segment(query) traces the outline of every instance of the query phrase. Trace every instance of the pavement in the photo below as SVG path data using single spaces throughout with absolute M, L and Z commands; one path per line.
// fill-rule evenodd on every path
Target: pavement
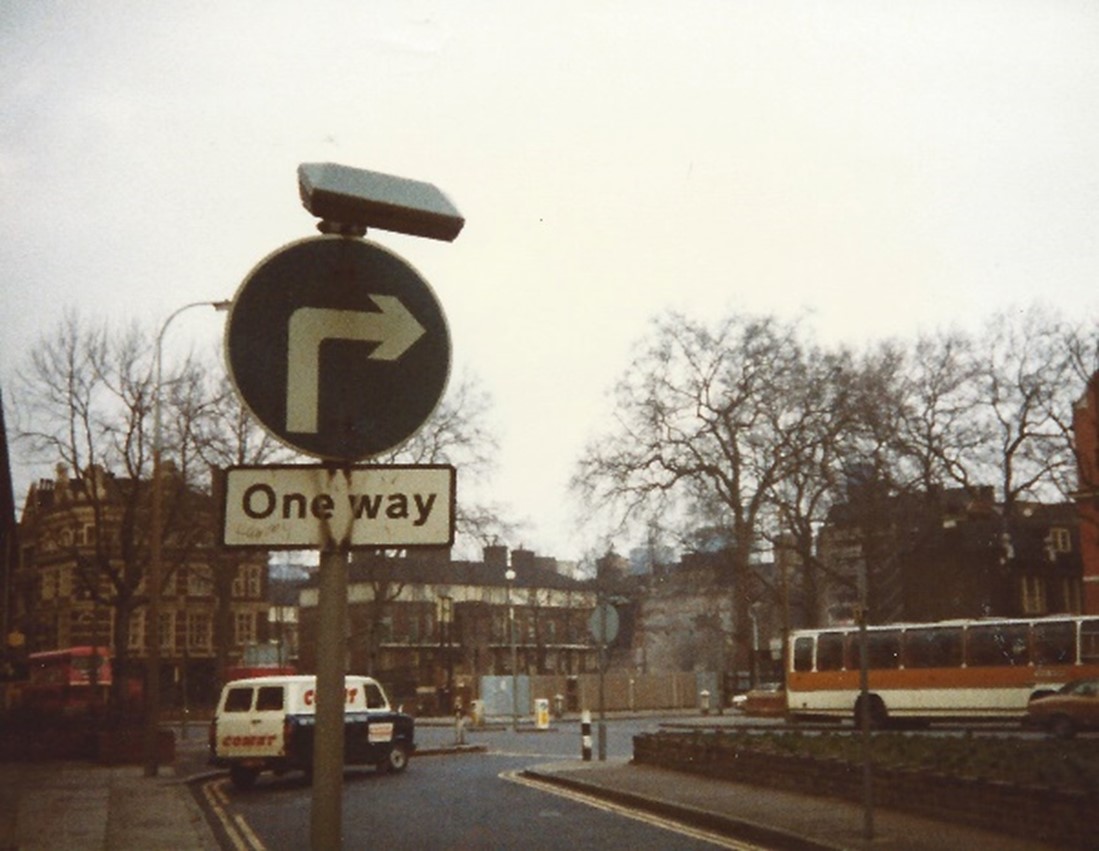
M 585 762 L 577 759 L 539 765 L 523 772 L 527 779 L 641 810 L 765 848 L 780 849 L 876 849 L 880 851 L 922 851 L 926 849 L 966 849 L 972 851 L 1030 851 L 1050 847 L 1010 836 L 880 809 L 873 811 L 872 838 L 867 840 L 865 812 L 861 806 L 830 798 L 794 794 L 630 763 L 624 759 Z M 156 777 L 146 779 L 142 766 L 106 766 L 82 762 L 0 763 L 0 851 L 81 851 L 91 849 L 114 851 L 215 851 L 219 846 L 187 783 L 208 774 L 178 776 L 174 766 L 162 766 Z
M 150 851 L 216 851 L 220 848 L 186 782 L 170 767 L 161 767 L 156 777 L 146 779 L 142 765 L 105 766 L 89 762 L 57 761 L 45 763 L 0 763 L 0 851 L 114 851 L 118 849 Z
M 868 840 L 864 807 L 833 798 L 809 796 L 724 781 L 618 760 L 600 762 L 570 761 L 540 765 L 522 772 L 527 778 L 569 789 L 761 847 L 793 851 L 851 849 L 874 849 L 880 851 L 942 851 L 949 848 L 970 851 L 1035 851 L 1055 847 L 1006 835 L 880 809 L 873 810 Z

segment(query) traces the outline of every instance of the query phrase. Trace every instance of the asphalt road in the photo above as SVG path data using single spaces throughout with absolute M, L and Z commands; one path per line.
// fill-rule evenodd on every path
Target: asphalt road
M 507 728 L 466 732 L 466 744 L 485 746 L 485 752 L 415 757 L 406 772 L 394 776 L 353 768 L 345 771 L 343 807 L 344 848 L 431 849 L 462 849 L 513 848 L 528 851 L 575 848 L 626 849 L 698 849 L 715 847 L 710 841 L 660 826 L 657 820 L 530 786 L 517 776 L 523 768 L 540 763 L 580 757 L 579 724 L 538 732 L 514 732 Z M 194 786 L 224 848 L 278 851 L 309 847 L 311 791 L 300 776 L 263 776 L 252 791 L 238 793 L 222 775 Z M 657 729 L 660 719 L 607 721 L 607 753 L 609 758 L 628 758 L 632 752 L 632 736 L 639 731 Z M 418 747 L 425 750 L 455 744 L 453 727 L 420 727 L 417 732 Z

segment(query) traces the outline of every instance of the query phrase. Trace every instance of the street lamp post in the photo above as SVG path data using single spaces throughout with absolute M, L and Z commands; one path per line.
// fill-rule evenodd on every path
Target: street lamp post
M 518 728 L 517 656 L 516 633 L 515 614 L 513 602 L 513 585 L 516 575 L 515 570 L 509 569 L 505 573 L 505 578 L 507 582 L 507 594 L 509 625 L 509 633 L 511 660 L 512 688 L 512 708 L 513 730 L 517 732 Z
M 149 598 L 147 632 L 149 639 L 146 658 L 147 664 L 145 700 L 144 773 L 146 777 L 156 777 L 158 770 L 158 731 L 160 708 L 160 597 L 162 578 L 162 506 L 161 483 L 162 421 L 161 401 L 162 391 L 162 351 L 165 334 L 173 320 L 181 313 L 191 308 L 208 306 L 222 312 L 231 306 L 231 301 L 200 301 L 187 304 L 173 311 L 163 323 L 156 339 L 155 358 L 153 457 L 151 519 L 150 523 L 149 564 L 146 587 Z

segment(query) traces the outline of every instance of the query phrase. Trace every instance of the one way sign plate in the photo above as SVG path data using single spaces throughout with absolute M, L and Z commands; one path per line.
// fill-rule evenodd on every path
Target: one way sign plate
M 354 548 L 396 548 L 452 545 L 454 540 L 456 469 L 449 465 L 399 466 L 378 466 L 270 465 L 231 468 L 227 471 L 223 533 L 224 546 L 272 549 L 310 549 L 340 545 Z

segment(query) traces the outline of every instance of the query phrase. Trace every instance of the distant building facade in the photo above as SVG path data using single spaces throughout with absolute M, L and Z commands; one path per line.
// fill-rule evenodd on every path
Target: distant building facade
M 870 521 L 853 504 L 836 505 L 820 535 L 820 556 L 832 577 L 819 622 L 850 622 L 859 602 L 859 583 L 865 580 L 870 622 L 926 621 L 993 616 L 1019 617 L 1083 611 L 1081 532 L 1077 508 L 1071 503 L 1016 503 L 1010 513 L 994 500 L 991 487 L 973 490 L 949 489 L 880 500 Z
M 11 626 L 24 636 L 28 653 L 81 645 L 107 646 L 117 659 L 117 594 L 105 572 L 147 569 L 148 555 L 144 534 L 129 538 L 121 529 L 123 522 L 147 523 L 147 514 L 128 520 L 121 504 L 120 491 L 134 482 L 120 482 L 101 469 L 91 469 L 81 477 L 73 477 L 60 465 L 56 478 L 39 480 L 29 488 L 20 521 L 20 552 L 12 578 Z M 143 577 L 135 589 L 124 654 L 129 658 L 129 671 L 118 672 L 141 681 L 150 641 L 160 640 L 162 699 L 166 705 L 183 704 L 185 688 L 188 706 L 211 704 L 216 697 L 224 667 L 239 664 L 246 647 L 270 639 L 266 554 L 228 551 L 215 544 L 213 520 L 217 515 L 209 495 L 189 492 L 187 509 L 193 535 L 166 535 L 162 559 L 164 575 L 159 626 L 154 630 L 146 617 L 147 586 Z M 142 551 L 132 554 L 129 568 L 120 551 L 126 540 L 138 542 Z M 147 500 L 148 482 L 138 482 L 143 500 Z M 94 488 L 98 498 L 88 498 Z
M 437 709 L 449 712 L 456 700 L 467 706 L 476 695 L 481 676 L 512 674 L 512 622 L 508 614 L 514 610 L 514 651 L 518 673 L 576 675 L 595 672 L 596 657 L 587 626 L 597 598 L 593 585 L 558 573 L 555 561 L 520 548 L 510 553 L 505 546 L 488 546 L 481 562 L 453 561 L 447 550 L 414 552 L 399 558 L 370 553 L 355 554 L 349 567 L 347 669 L 376 676 L 402 702 L 434 703 Z M 300 593 L 300 663 L 303 671 L 315 671 L 318 592 L 314 583 Z

